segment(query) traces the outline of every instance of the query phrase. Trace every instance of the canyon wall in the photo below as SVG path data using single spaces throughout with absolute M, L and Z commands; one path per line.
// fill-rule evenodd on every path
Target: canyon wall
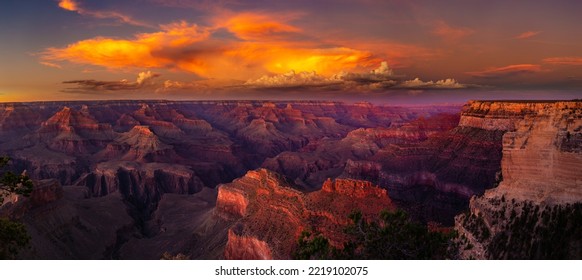
M 497 187 L 486 191 L 484 195 L 473 197 L 470 202 L 470 213 L 456 217 L 456 228 L 461 234 L 461 255 L 465 258 L 498 258 L 524 259 L 570 258 L 579 259 L 582 255 L 582 244 L 580 224 L 574 221 L 582 216 L 582 101 L 570 102 L 531 102 L 511 103 L 487 102 L 470 104 L 476 111 L 486 115 L 514 114 L 510 126 L 514 128 L 503 136 L 502 180 Z
M 579 229 L 573 221 L 580 215 L 581 187 L 582 106 L 579 101 L 551 102 L 472 101 L 465 105 L 459 115 L 458 107 L 431 107 L 407 108 L 331 102 L 284 102 L 236 101 L 214 102 L 126 101 L 100 101 L 96 102 L 52 102 L 0 104 L 0 152 L 12 157 L 11 168 L 24 170 L 35 179 L 53 178 L 57 180 L 38 190 L 24 208 L 13 208 L 10 215 L 18 216 L 33 233 L 33 249 L 22 253 L 26 258 L 159 258 L 164 251 L 173 254 L 183 253 L 192 258 L 265 259 L 287 259 L 291 257 L 301 231 L 307 230 L 324 234 L 334 246 L 341 246 L 346 237 L 342 230 L 349 222 L 348 215 L 356 208 L 371 218 L 384 209 L 404 208 L 417 220 L 455 226 L 461 234 L 462 258 L 524 258 L 511 252 L 527 251 L 529 256 L 548 257 L 548 238 L 559 239 L 565 249 L 551 256 L 575 256 L 580 250 Z M 471 213 L 452 218 L 468 208 Z

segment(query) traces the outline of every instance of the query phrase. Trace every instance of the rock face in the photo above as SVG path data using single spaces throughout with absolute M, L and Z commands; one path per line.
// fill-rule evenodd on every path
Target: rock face
M 381 198 L 387 198 L 387 191 L 383 189 L 377 187 L 366 181 L 351 180 L 345 179 L 338 179 L 334 181 L 328 178 L 324 183 L 321 190 L 323 192 L 334 194 L 341 195 L 349 197 L 356 199 L 364 199 L 371 196 Z
M 100 124 L 89 114 L 88 110 L 77 111 L 66 106 L 47 120 L 41 124 L 41 128 L 34 134 L 31 137 L 46 143 L 51 149 L 69 154 L 80 153 L 85 154 L 94 152 L 98 149 L 103 147 L 106 142 L 114 138 L 115 134 L 112 129 L 111 125 L 105 124 Z
M 227 242 L 224 254 L 225 259 L 237 260 L 269 260 L 274 258 L 269 244 L 256 238 L 249 236 L 244 236 L 242 232 L 242 225 L 238 225 L 233 228 L 229 229 L 228 236 L 228 242 Z
M 582 258 L 581 224 L 571 221 L 582 216 L 582 147 L 580 143 L 582 135 L 582 102 L 572 102 L 546 102 L 503 104 L 492 102 L 481 104 L 471 104 L 471 108 L 478 108 L 481 113 L 494 115 L 507 112 L 516 112 L 511 122 L 506 126 L 514 129 L 503 136 L 502 180 L 498 186 L 485 192 L 484 196 L 471 198 L 470 213 L 458 216 L 456 220 L 456 228 L 463 236 L 461 241 L 464 245 L 461 255 L 467 258 Z
M 229 230 L 224 257 L 228 259 L 289 259 L 296 246 L 297 239 L 303 230 L 310 229 L 316 230 L 330 237 L 332 244 L 339 246 L 346 240 L 342 228 L 349 223 L 348 214 L 355 209 L 360 209 L 366 218 L 375 215 L 384 209 L 395 209 L 386 191 L 364 181 L 341 179 L 333 180 L 327 180 L 320 191 L 305 194 L 295 189 L 295 185 L 289 182 L 285 177 L 265 169 L 259 169 L 255 171 L 250 171 L 244 176 L 228 184 L 220 185 L 215 213 L 219 216 L 230 220 L 236 223 Z
M 131 203 L 137 211 L 137 217 L 142 220 L 149 220 L 152 214 L 157 208 L 158 203 L 165 193 L 184 194 L 193 194 L 201 190 L 204 186 L 201 180 L 187 167 L 175 164 L 126 162 L 108 162 L 97 165 L 95 171 L 83 177 L 78 181 L 77 185 L 88 187 L 88 195 L 96 197 L 105 196 L 119 192 L 125 200 Z M 148 231 L 152 229 L 144 229 Z

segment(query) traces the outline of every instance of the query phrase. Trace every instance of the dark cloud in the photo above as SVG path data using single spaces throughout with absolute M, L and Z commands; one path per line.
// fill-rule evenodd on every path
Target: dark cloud
M 131 90 L 135 90 L 154 86 L 153 80 L 161 75 L 148 71 L 139 73 L 135 83 L 127 80 L 115 81 L 100 81 L 91 79 L 87 80 L 72 80 L 62 82 L 65 84 L 73 84 L 77 85 L 76 87 L 68 88 L 63 91 L 70 92 L 87 92 L 110 91 Z

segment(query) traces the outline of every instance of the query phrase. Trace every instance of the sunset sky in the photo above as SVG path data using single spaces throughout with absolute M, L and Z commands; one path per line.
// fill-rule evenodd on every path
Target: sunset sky
M 195 99 L 279 97 L 291 98 L 295 96 L 328 99 L 338 96 L 350 96 L 354 99 L 381 96 L 388 98 L 408 96 L 431 99 L 441 96 L 466 95 L 470 97 L 521 98 L 582 98 L 582 1 L 570 0 L 539 1 L 393 0 L 296 0 L 292 1 L 194 0 L 3 0 L 0 5 L 0 102 L 49 100 L 112 99 Z

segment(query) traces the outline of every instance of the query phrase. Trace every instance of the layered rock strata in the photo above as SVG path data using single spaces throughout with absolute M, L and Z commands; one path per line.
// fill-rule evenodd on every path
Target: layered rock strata
M 461 233 L 462 257 L 483 259 L 490 258 L 533 259 L 559 258 L 570 258 L 579 259 L 582 255 L 581 225 L 574 220 L 582 217 L 582 132 L 582 102 L 543 102 L 500 104 L 493 102 L 478 104 L 471 104 L 475 111 L 493 115 L 514 112 L 513 122 L 507 126 L 515 128 L 503 136 L 502 180 L 498 186 L 485 192 L 484 196 L 472 197 L 470 204 L 470 212 L 456 217 L 456 229 Z

